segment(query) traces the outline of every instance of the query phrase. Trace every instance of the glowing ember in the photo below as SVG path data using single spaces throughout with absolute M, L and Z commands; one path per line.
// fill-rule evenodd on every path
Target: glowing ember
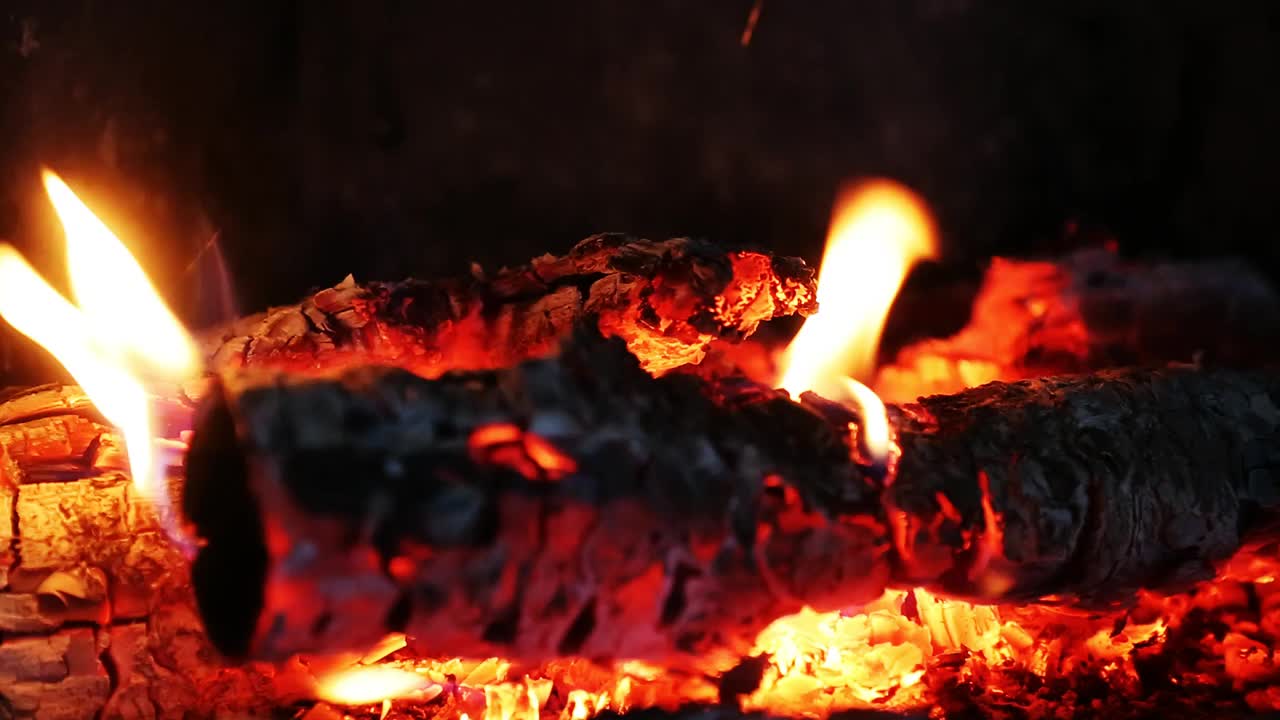
M 162 468 L 158 467 L 147 382 L 181 382 L 201 372 L 194 342 L 167 308 L 131 254 L 55 174 L 46 171 L 44 184 L 65 231 L 70 277 L 77 305 L 71 304 L 44 281 L 13 247 L 0 244 L 0 314 L 16 329 L 48 350 L 81 385 L 103 416 L 121 431 L 126 443 L 132 476 L 140 492 L 151 498 L 166 517 L 167 495 L 162 485 Z
M 344 705 L 367 705 L 424 693 L 431 689 L 440 689 L 420 673 L 384 665 L 368 665 L 351 667 L 319 678 L 316 695 L 321 699 Z
M 468 439 L 468 448 L 473 458 L 486 464 L 506 466 L 532 480 L 557 480 L 577 470 L 576 462 L 550 442 L 540 436 L 508 423 L 499 423 L 478 428 Z
M 910 268 L 920 260 L 936 256 L 935 226 L 925 204 L 908 189 L 888 181 L 876 181 L 855 186 L 841 193 L 834 210 L 818 281 L 819 312 L 808 319 L 786 351 L 785 369 L 780 386 L 795 394 L 810 389 L 825 395 L 836 395 L 838 378 L 848 375 L 868 382 L 875 368 L 879 339 L 891 305 Z

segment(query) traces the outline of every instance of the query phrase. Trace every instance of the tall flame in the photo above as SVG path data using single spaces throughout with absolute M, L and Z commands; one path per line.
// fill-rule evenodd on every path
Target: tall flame
M 64 229 L 74 305 L 46 283 L 12 246 L 0 242 L 0 315 L 19 331 L 49 351 L 75 379 L 105 418 L 119 429 L 125 440 L 131 472 L 138 489 L 164 507 L 166 498 L 155 453 L 148 382 L 180 382 L 200 373 L 200 360 L 193 340 L 166 306 L 130 252 L 56 174 L 46 170 L 43 178 L 46 191 Z

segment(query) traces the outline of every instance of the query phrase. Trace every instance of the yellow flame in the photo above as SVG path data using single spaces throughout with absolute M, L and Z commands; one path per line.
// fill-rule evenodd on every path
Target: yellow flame
M 13 327 L 49 351 L 77 381 L 104 417 L 121 431 L 126 443 L 132 475 L 139 490 L 163 504 L 166 500 L 156 462 L 149 395 L 144 384 L 149 381 L 179 382 L 199 373 L 200 365 L 194 342 L 165 305 L 129 251 L 54 173 L 44 172 L 45 187 L 65 232 L 68 268 L 77 305 L 73 305 L 46 283 L 12 246 L 0 243 L 0 313 Z
M 787 350 L 781 386 L 794 394 L 812 389 L 822 394 L 832 393 L 839 378 L 848 374 L 866 383 L 875 367 L 880 336 L 892 302 L 909 270 L 916 262 L 936 256 L 936 236 L 933 220 L 924 202 L 908 189 L 885 179 L 850 186 L 837 197 L 817 286 L 818 313 L 808 319 Z
M 890 452 L 891 440 L 884 405 L 872 390 L 848 375 L 866 382 L 875 369 L 880 337 L 891 306 L 909 270 L 918 261 L 936 256 L 937 243 L 934 223 L 925 203 L 907 188 L 887 180 L 876 180 L 850 186 L 837 197 L 818 281 L 818 312 L 808 319 L 785 352 L 781 386 L 795 397 L 808 390 L 856 405 L 863 420 L 860 439 L 873 460 L 884 461 Z
M 55 173 L 47 170 L 43 174 L 44 186 L 65 232 L 68 270 L 74 298 L 91 325 L 112 341 L 109 350 L 133 354 L 150 368 L 164 375 L 178 374 L 181 378 L 199 371 L 199 359 L 190 336 L 164 303 L 141 267 L 120 240 L 90 210 Z
M 363 705 L 379 703 L 423 692 L 434 684 L 417 672 L 384 665 L 351 666 L 318 679 L 316 696 L 321 700 L 344 705 Z

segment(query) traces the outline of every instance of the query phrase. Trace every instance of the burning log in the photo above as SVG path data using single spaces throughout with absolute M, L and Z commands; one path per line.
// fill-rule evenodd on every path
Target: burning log
M 7 638 L 0 647 L 0 715 L 76 718 L 105 709 L 106 716 L 277 707 L 314 692 L 307 677 L 279 680 L 279 668 L 263 665 L 224 667 L 205 638 L 189 591 L 187 561 L 167 542 L 148 501 L 129 479 L 121 440 L 77 387 L 51 386 L 13 394 L 0 401 L 0 516 L 14 520 L 0 525 L 0 633 L 31 633 L 31 643 Z M 813 277 L 801 261 L 748 252 L 728 252 L 706 243 L 684 239 L 655 242 L 595 235 L 561 258 L 545 256 L 524 267 L 453 281 L 355 284 L 349 281 L 292 306 L 245 319 L 207 337 L 206 348 L 214 369 L 260 365 L 314 370 L 369 363 L 397 363 L 430 375 L 460 366 L 510 364 L 556 347 L 559 337 L 589 311 L 599 318 L 599 328 L 649 356 L 652 371 L 699 358 L 713 339 L 738 339 L 775 314 L 813 311 Z M 98 628 L 66 627 L 90 621 Z
M 852 446 L 852 413 L 813 396 L 801 406 L 761 387 L 672 376 L 654 382 L 622 348 L 580 344 L 563 357 L 509 370 L 518 360 L 547 357 L 580 318 L 625 344 L 654 376 L 698 359 L 717 338 L 736 339 L 773 314 L 812 309 L 812 278 L 792 263 L 682 240 L 650 243 L 602 235 L 562 258 L 456 282 L 343 285 L 216 334 L 209 345 L 217 368 L 262 365 L 287 374 L 277 387 L 260 385 L 262 374 L 229 377 L 210 404 L 192 460 L 207 546 L 198 565 L 204 614 L 216 614 L 223 643 L 239 630 L 343 648 L 369 627 L 412 629 L 414 637 L 395 634 L 364 654 L 226 666 L 204 635 L 187 580 L 188 565 L 161 534 L 171 530 L 154 458 L 137 451 L 153 434 L 138 373 L 154 382 L 180 382 L 196 371 L 196 354 L 127 254 L 111 239 L 65 187 L 45 179 L 69 233 L 88 241 L 72 272 L 78 306 L 67 305 L 13 250 L 3 247 L 5 317 L 62 359 L 128 440 L 128 450 L 74 389 L 48 389 L 0 402 L 0 510 L 11 519 L 0 544 L 0 716 L 140 718 L 277 710 L 300 697 L 322 697 L 349 707 L 397 695 L 421 712 L 502 720 L 548 713 L 579 720 L 609 708 L 712 701 L 798 715 L 884 701 L 919 708 L 929 694 L 991 707 L 961 687 L 1012 670 L 1035 682 L 1096 680 L 1075 651 L 1102 651 L 1109 685 L 1133 697 L 1133 660 L 1119 655 L 1154 637 L 1175 597 L 1153 598 L 1133 611 L 1158 620 L 1124 629 L 1116 613 L 1072 629 L 1066 645 L 1052 614 L 1029 606 L 997 608 L 893 590 L 850 615 L 807 613 L 786 618 L 755 638 L 750 628 L 806 604 L 826 609 L 873 596 L 888 582 L 916 579 L 959 595 L 1016 598 L 1082 585 L 1068 561 L 1041 545 L 1015 552 L 1010 543 L 1062 526 L 1027 519 L 1057 502 L 1087 520 L 1071 539 L 1079 557 L 1114 526 L 1098 520 L 1100 507 L 1152 509 L 1163 527 L 1187 525 L 1188 507 L 1223 499 L 1178 479 L 1186 503 L 1101 475 L 1099 494 L 1119 487 L 1121 500 L 1083 504 L 1051 482 L 1040 508 L 1028 511 L 1027 472 L 977 474 L 977 498 L 941 495 L 927 465 L 892 484 Z M 1248 703 L 1268 706 L 1277 674 L 1268 642 L 1276 624 L 1264 573 L 1247 572 L 1246 583 L 1205 586 L 1197 605 L 1233 608 L 1252 591 L 1261 630 L 1233 619 L 1224 641 L 1191 657 L 1223 660 L 1221 675 L 1252 685 Z M 967 433 L 959 416 L 895 408 L 900 432 L 922 436 L 920 451 L 978 466 L 973 441 L 998 446 L 1036 420 L 1018 419 L 1023 397 L 999 438 Z M 1191 549 L 1162 535 L 1155 551 L 1137 533 L 1111 574 L 1168 581 L 1151 567 L 1189 566 L 1182 578 L 1215 559 L 1225 536 L 1213 525 Z M 388 370 L 360 370 L 335 383 L 300 376 L 372 363 L 399 365 L 431 378 L 451 369 L 505 369 L 431 381 Z M 437 648 L 550 661 L 505 684 L 507 660 L 428 660 Z M 1241 528 L 1253 527 L 1270 507 L 1233 483 L 1224 504 Z M 253 594 L 266 586 L 269 600 L 294 626 L 260 628 Z M 587 668 L 589 660 L 634 655 L 663 659 L 660 666 L 633 663 Z M 237 481 L 217 490 L 208 477 L 228 462 Z M 948 658 L 953 650 L 979 653 L 987 666 Z M 1162 406 L 1134 395 L 1135 418 Z M 1109 596 L 1079 591 L 1075 603 L 1104 604 Z M 1264 445 L 1246 469 L 1269 471 Z M 1081 397 L 1084 389 L 1068 383 L 1060 399 Z M 119 319 L 146 316 L 145 333 Z M 76 274 L 99 267 L 106 284 Z M 318 704 L 305 717 L 334 715 Z M 1178 639 L 1166 657 L 1185 657 Z M 1140 471 L 1161 465 L 1137 456 Z M 121 469 L 138 470 L 136 488 Z
M 751 334 L 762 321 L 790 314 L 810 315 L 816 308 L 814 272 L 800 260 L 744 250 L 731 251 L 707 242 L 685 238 L 651 241 L 613 234 L 588 237 L 563 256 L 544 255 L 523 266 L 505 268 L 488 277 L 477 266 L 470 277 L 447 280 L 357 284 L 350 278 L 295 305 L 273 309 L 206 333 L 204 349 L 212 367 L 269 366 L 299 370 L 381 364 L 403 367 L 429 378 L 453 369 L 495 369 L 554 352 L 576 323 L 589 313 L 596 316 L 602 333 L 622 338 L 650 372 L 658 373 L 701 361 L 713 339 L 739 340 Z
M 190 593 L 187 562 L 167 541 L 148 500 L 128 478 L 122 442 L 77 387 L 50 387 L 10 396 L 0 406 L 0 516 L 14 519 L 0 528 L 0 633 L 32 633 L 32 644 L 7 638 L 0 649 L 0 714 L 54 718 L 104 712 L 109 716 L 275 708 L 315 692 L 307 677 L 279 680 L 279 668 L 251 665 L 231 669 L 219 662 L 204 636 Z M 774 315 L 813 312 L 814 276 L 803 262 L 746 251 L 724 251 L 708 243 L 684 239 L 652 242 L 602 234 L 584 241 L 563 257 L 545 256 L 526 266 L 453 281 L 355 284 L 348 281 L 295 305 L 248 318 L 210 335 L 205 349 L 214 369 L 260 365 L 312 370 L 391 362 L 430 376 L 452 368 L 503 366 L 547 352 L 587 312 L 599 319 L 598 327 L 649 358 L 648 369 L 657 373 L 700 358 L 712 340 L 741 338 Z M 7 253 L 6 268 L 34 297 L 57 304 L 15 253 Z M 98 624 L 97 628 L 64 629 L 69 622 Z
M 884 505 L 894 532 L 900 581 L 924 583 L 952 596 L 1024 600 L 1065 595 L 1090 608 L 1125 600 L 1141 587 L 1173 592 L 1212 576 L 1215 565 L 1231 557 L 1246 536 L 1271 521 L 1280 498 L 1280 377 L 1272 373 L 1201 369 L 1179 366 L 1155 371 L 1106 371 L 1091 375 L 988 384 L 950 396 L 934 396 L 895 409 L 894 418 L 902 454 L 895 483 L 884 492 Z
M 1070 595 L 1092 608 L 1118 602 L 1142 587 L 1173 587 L 1208 576 L 1275 509 L 1280 458 L 1280 377 L 1180 367 L 993 385 L 891 409 L 902 455 L 887 487 L 852 439 L 853 413 L 809 393 L 800 404 L 761 386 L 707 383 L 685 374 L 651 378 L 622 347 L 579 337 L 561 355 L 494 372 L 450 374 L 432 382 L 397 370 L 360 370 L 333 381 L 254 376 L 225 383 L 204 408 L 188 458 L 185 508 L 206 543 L 192 569 L 196 593 L 212 641 L 228 654 L 272 658 L 295 652 L 357 647 L 396 629 L 420 640 L 424 654 L 507 657 L 534 662 L 565 656 L 656 659 L 668 666 L 720 670 L 746 652 L 764 625 L 805 605 L 828 612 L 877 597 L 889 583 L 914 583 L 988 601 Z

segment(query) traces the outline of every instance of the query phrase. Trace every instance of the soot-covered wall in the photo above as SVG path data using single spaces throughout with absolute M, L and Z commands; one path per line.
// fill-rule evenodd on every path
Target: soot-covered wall
M 969 268 L 994 252 L 1036 253 L 1071 241 L 1069 227 L 1115 234 L 1125 249 L 1186 254 L 1246 253 L 1271 272 L 1280 265 L 1276 168 L 1280 159 L 1280 4 L 1269 2 L 1020 2 L 1013 0 L 763 1 L 753 39 L 744 47 L 740 37 L 753 1 L 341 2 L 330 0 L 202 3 L 9 0 L 0 14 L 0 232 L 50 274 L 58 273 L 56 234 L 37 181 L 42 163 L 62 172 L 132 244 L 185 318 L 195 321 L 211 306 L 197 297 L 192 258 L 217 229 L 243 310 L 284 301 L 350 272 L 369 278 L 462 271 L 468 261 L 516 262 L 598 230 L 706 235 L 818 258 L 833 190 L 843 178 L 887 174 L 917 188 L 938 212 L 950 263 Z M 0 384 L 31 369 L 27 349 L 4 335 Z

